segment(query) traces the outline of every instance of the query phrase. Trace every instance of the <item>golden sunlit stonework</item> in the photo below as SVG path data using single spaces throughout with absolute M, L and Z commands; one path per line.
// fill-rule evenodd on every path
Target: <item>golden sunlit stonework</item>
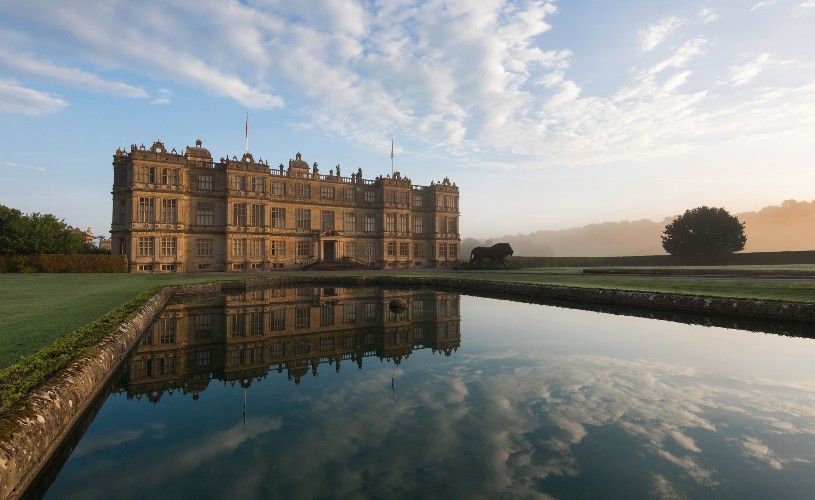
M 178 389 L 196 396 L 207 388 L 211 380 L 237 381 L 247 385 L 255 378 L 264 377 L 272 371 L 285 372 L 289 380 L 299 384 L 305 375 L 317 376 L 318 367 L 328 365 L 339 374 L 342 365 L 361 369 L 364 357 L 376 357 L 398 365 L 416 350 L 427 349 L 449 357 L 461 344 L 459 294 L 424 290 L 394 291 L 370 289 L 298 287 L 236 291 L 228 294 L 171 304 L 159 315 L 127 362 L 121 389 L 131 397 L 145 395 L 152 401 L 158 400 L 165 392 Z M 395 297 L 405 302 L 403 307 L 395 308 L 388 306 Z
M 132 145 L 129 151 L 118 148 L 113 158 L 112 254 L 127 255 L 131 272 L 189 272 L 299 269 L 320 263 L 359 265 L 377 268 L 446 267 L 460 261 L 459 214 L 459 188 L 448 179 L 425 186 L 412 185 L 411 180 L 398 173 L 366 180 L 360 167 L 349 176 L 342 175 L 340 164 L 321 175 L 316 161 L 311 167 L 298 154 L 285 165 L 274 167 L 246 152 L 242 158 L 222 158 L 216 163 L 198 139 L 195 146 L 182 153 L 167 150 L 158 140 L 149 148 Z

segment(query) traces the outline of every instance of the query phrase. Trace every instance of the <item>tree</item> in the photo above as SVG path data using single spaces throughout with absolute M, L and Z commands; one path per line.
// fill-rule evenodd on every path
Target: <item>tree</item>
M 21 245 L 21 240 L 19 236 L 24 222 L 24 215 L 18 210 L 0 204 L 0 254 L 13 254 L 20 253 Z
M 18 210 L 0 205 L 0 254 L 67 254 L 84 253 L 89 249 L 84 240 L 84 235 L 79 231 L 69 226 L 52 214 L 33 213 L 29 215 L 23 214 Z
M 717 262 L 744 248 L 746 241 L 746 237 L 744 233 L 744 224 L 724 209 L 703 206 L 688 210 L 682 215 L 676 218 L 666 226 L 662 236 L 662 247 L 671 255 L 700 261 Z

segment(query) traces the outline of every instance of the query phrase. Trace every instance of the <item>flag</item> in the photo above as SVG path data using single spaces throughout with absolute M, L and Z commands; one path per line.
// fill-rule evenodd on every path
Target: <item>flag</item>
M 246 144 L 246 153 L 249 153 L 249 149 L 248 132 L 248 111 L 246 114 L 245 130 Z

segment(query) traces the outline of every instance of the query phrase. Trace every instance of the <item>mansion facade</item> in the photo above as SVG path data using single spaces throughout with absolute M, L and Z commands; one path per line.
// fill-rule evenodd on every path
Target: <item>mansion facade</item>
M 398 291 L 358 288 L 276 287 L 272 289 L 231 290 L 228 295 L 198 296 L 194 299 L 168 305 L 145 332 L 139 345 L 127 361 L 121 389 L 130 397 L 145 395 L 153 402 L 167 391 L 178 390 L 196 395 L 205 391 L 212 380 L 237 381 L 247 385 L 275 371 L 287 374 L 287 378 L 296 383 L 309 374 L 317 376 L 318 367 L 340 372 L 341 364 L 361 369 L 365 357 L 376 357 L 398 365 L 416 351 L 426 349 L 450 357 L 461 345 L 459 294 L 426 290 Z M 396 310 L 388 305 L 395 298 L 402 299 L 407 306 Z
M 242 158 L 221 158 L 217 163 L 199 141 L 183 153 L 168 151 L 159 140 L 149 148 L 132 145 L 129 151 L 118 148 L 114 156 L 113 209 L 111 235 L 111 253 L 127 256 L 131 272 L 191 272 L 299 269 L 318 262 L 341 262 L 388 269 L 453 266 L 460 258 L 459 215 L 459 188 L 447 179 L 429 186 L 417 186 L 399 173 L 365 180 L 361 168 L 347 176 L 341 175 L 340 165 L 321 175 L 316 162 L 310 168 L 299 153 L 287 165 L 275 168 L 245 152 Z

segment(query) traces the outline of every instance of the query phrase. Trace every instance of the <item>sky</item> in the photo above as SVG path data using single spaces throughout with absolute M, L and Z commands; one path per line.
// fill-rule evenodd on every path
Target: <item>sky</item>
M 815 200 L 815 0 L 734 0 L 712 1 L 635 0 L 516 1 L 492 0 L 428 1 L 144 0 L 0 0 L 0 204 L 30 212 L 52 213 L 75 226 L 107 234 L 111 218 L 112 156 L 117 148 L 161 142 L 180 151 L 200 138 L 216 159 L 244 153 L 247 112 L 250 153 L 276 166 L 301 153 L 306 162 L 364 171 L 366 179 L 390 173 L 392 140 L 395 169 L 421 186 L 447 177 L 461 188 L 461 236 L 482 238 L 620 220 L 661 219 L 700 205 L 723 207 L 735 214 L 790 200 Z

